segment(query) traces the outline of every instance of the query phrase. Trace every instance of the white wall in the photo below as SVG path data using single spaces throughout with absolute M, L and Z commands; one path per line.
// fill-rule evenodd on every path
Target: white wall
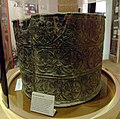
M 48 0 L 40 0 L 38 1 L 39 9 L 39 13 L 47 13 L 48 11 Z
M 83 7 L 83 2 L 85 1 L 81 0 L 77 0 L 78 2 L 78 7 L 81 8 Z
M 81 12 L 85 13 L 88 13 L 88 4 L 84 3 L 86 4 L 83 4 L 83 11 Z
M 49 0 L 49 11 L 50 13 L 54 13 L 58 12 L 58 0 L 52 0 L 52 3 L 51 0 Z
M 39 8 L 39 13 L 54 13 L 58 12 L 58 0 L 52 0 L 52 3 L 51 0 L 38 0 Z
M 97 2 L 96 5 L 96 12 L 101 12 L 102 13 L 106 12 L 106 1 L 100 1 L 102 2 Z
M 109 59 L 110 49 L 111 34 L 111 27 L 112 13 L 112 0 L 106 0 L 106 17 L 105 30 L 105 34 L 104 45 L 103 56 L 103 60 Z

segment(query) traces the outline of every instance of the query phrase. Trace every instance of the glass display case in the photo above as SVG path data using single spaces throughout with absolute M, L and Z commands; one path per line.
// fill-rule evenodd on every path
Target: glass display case
M 106 109 L 108 107 L 116 93 L 116 90 L 114 78 L 104 69 L 102 69 L 102 64 L 103 48 L 105 25 L 105 16 L 102 14 L 94 14 L 95 10 L 95 3 L 88 4 L 88 13 L 82 13 L 82 7 L 80 11 L 78 6 L 82 6 L 84 2 L 76 0 L 51 0 L 28 0 L 1 0 L 2 12 L 1 22 L 2 38 L 0 45 L 0 57 L 1 65 L 0 63 L 1 71 L 1 82 L 3 90 L 3 100 L 7 107 L 14 112 L 19 115 L 25 118 L 41 118 L 46 119 L 52 116 L 43 112 L 50 111 L 49 108 L 53 111 L 51 105 L 56 109 L 56 112 L 53 118 L 76 118 L 82 119 L 84 116 L 85 119 L 102 116 Z M 55 103 L 52 105 L 50 98 L 40 98 L 41 94 L 44 97 L 53 96 L 52 101 Z M 32 110 L 33 106 L 36 110 Z

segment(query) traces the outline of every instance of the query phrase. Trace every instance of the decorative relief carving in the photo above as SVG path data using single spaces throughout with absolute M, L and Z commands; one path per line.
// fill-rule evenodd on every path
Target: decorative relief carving
M 89 100 L 95 96 L 100 91 L 101 83 L 100 84 L 101 76 L 102 54 L 104 31 L 104 17 L 100 15 L 70 13 L 72 14 L 65 14 L 37 15 L 33 16 L 29 19 L 24 20 L 20 23 L 19 21 L 14 21 L 14 26 L 15 36 L 17 43 L 17 50 L 19 58 L 20 67 L 23 80 L 23 84 L 24 90 L 27 96 L 31 97 L 32 91 L 35 91 L 48 94 L 55 95 L 55 99 L 56 101 L 55 106 L 69 106 L 81 103 Z

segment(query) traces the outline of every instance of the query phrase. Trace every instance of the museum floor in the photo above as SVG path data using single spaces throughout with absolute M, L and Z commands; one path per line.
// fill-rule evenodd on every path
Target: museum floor
M 119 82 L 120 84 L 120 63 L 118 64 L 114 63 L 110 61 L 103 61 L 103 68 L 113 74 L 114 78 L 115 76 L 116 78 Z M 20 117 L 19 116 L 12 112 L 3 105 L 1 98 L 0 99 L 0 119 L 24 119 Z M 113 107 L 112 112 L 113 113 L 107 113 L 104 117 L 98 119 L 120 119 L 120 99 L 119 101 L 115 107 Z M 1 86 L 0 88 L 0 94 L 1 92 Z M 120 94 L 117 95 L 120 97 Z

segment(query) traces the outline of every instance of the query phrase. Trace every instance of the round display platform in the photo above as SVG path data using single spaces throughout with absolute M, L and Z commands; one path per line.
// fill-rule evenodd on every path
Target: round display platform
M 54 117 L 51 117 L 56 119 L 61 118 L 67 118 L 84 119 L 88 119 L 88 117 L 96 116 L 98 113 L 100 116 L 100 112 L 104 110 L 106 110 L 107 106 L 111 104 L 112 105 L 114 105 L 110 102 L 112 102 L 114 95 L 115 97 L 116 91 L 116 87 L 114 79 L 103 70 L 102 73 L 102 87 L 100 92 L 96 97 L 89 101 L 85 103 L 78 105 L 66 108 L 56 108 L 57 111 Z M 47 119 L 52 118 L 41 114 L 35 113 L 30 111 L 30 106 L 31 102 L 30 98 L 27 97 L 23 92 L 24 91 L 19 91 L 15 92 L 15 90 L 16 80 L 21 77 L 19 69 L 17 72 L 15 71 L 12 72 L 12 75 L 9 80 L 10 80 L 9 85 L 9 96 L 10 110 L 11 110 L 17 114 L 27 119 L 31 119 L 29 118 L 36 119 Z M 114 101 L 113 102 L 114 104 Z

